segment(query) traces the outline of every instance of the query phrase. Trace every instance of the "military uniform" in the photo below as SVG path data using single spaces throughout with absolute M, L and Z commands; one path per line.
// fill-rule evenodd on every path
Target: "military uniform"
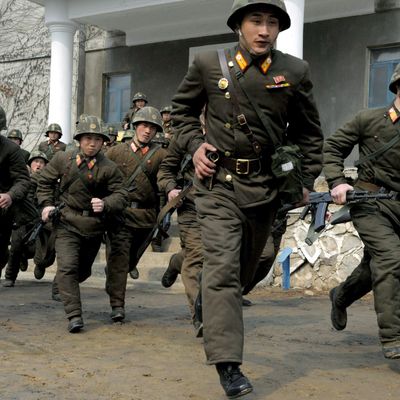
M 20 150 L 22 153 L 26 164 L 28 164 L 28 161 L 30 157 L 30 153 L 26 150 L 21 147 L 21 145 L 23 141 L 23 137 L 21 131 L 18 129 L 14 129 L 10 131 L 7 136 L 10 139 L 18 139 L 19 141 Z
M 45 136 L 48 137 L 50 131 L 51 132 L 55 132 L 59 134 L 59 139 L 58 141 L 54 143 L 50 141 L 50 139 L 40 143 L 38 147 L 38 150 L 42 152 L 47 156 L 48 160 L 51 160 L 56 153 L 60 151 L 66 151 L 67 145 L 59 140 L 62 136 L 62 130 L 60 126 L 60 125 L 53 123 L 48 126 Z
M 100 247 L 103 235 L 106 229 L 107 217 L 123 210 L 126 203 L 126 191 L 122 188 L 123 177 L 116 165 L 104 156 L 100 150 L 94 157 L 86 158 L 79 150 L 71 152 L 58 152 L 49 163 L 39 176 L 37 194 L 39 205 L 44 207 L 56 204 L 54 190 L 60 178 L 60 201 L 66 205 L 62 210 L 56 233 L 57 273 L 56 278 L 66 314 L 70 321 L 82 314 L 79 284 L 91 275 L 91 268 Z M 99 135 L 104 135 L 103 131 L 97 127 L 101 124 L 96 117 L 88 117 L 88 121 L 78 124 L 75 139 L 86 133 L 95 133 Z M 104 201 L 104 213 L 93 213 L 91 203 L 92 198 L 98 198 Z M 74 326 L 69 326 L 70 333 L 76 331 Z
M 125 130 L 125 124 L 128 124 L 128 130 L 132 122 L 135 115 L 140 109 L 140 108 L 135 105 L 135 102 L 139 100 L 143 100 L 147 106 L 148 101 L 147 97 L 144 93 L 138 92 L 136 93 L 135 93 L 132 99 L 133 106 L 129 109 L 125 115 L 121 125 Z
M 183 250 L 183 256 L 182 265 L 180 271 L 185 290 L 188 300 L 193 322 L 195 323 L 195 315 L 194 304 L 199 291 L 199 274 L 201 273 L 203 261 L 203 251 L 201 241 L 200 227 L 198 222 L 193 193 L 189 192 L 181 204 L 177 209 L 181 246 Z M 170 146 L 168 153 L 161 164 L 158 174 L 158 182 L 159 188 L 168 194 L 171 190 L 184 187 L 193 180 L 194 172 L 194 167 L 192 161 L 186 158 L 190 156 L 177 146 L 177 142 L 173 141 Z
M 398 161 L 400 152 L 400 141 L 394 144 L 376 158 L 368 159 L 369 156 L 399 134 L 400 126 L 400 113 L 394 104 L 387 108 L 364 110 L 358 113 L 353 120 L 346 124 L 327 139 L 324 148 L 324 172 L 330 188 L 347 183 L 343 174 L 344 160 L 357 144 L 360 154 L 360 164 L 358 168 L 358 179 L 354 186 L 356 190 L 383 191 L 392 191 L 400 192 L 400 165 Z M 400 347 L 400 293 L 399 288 L 400 266 L 400 208 L 399 195 L 393 200 L 384 200 L 354 204 L 351 208 L 351 214 L 352 220 L 371 258 L 370 262 L 362 263 L 357 273 L 361 273 L 360 269 L 370 268 L 375 308 L 377 314 L 380 340 L 384 346 L 395 346 Z
M 242 288 L 252 280 L 278 207 L 277 188 L 270 168 L 273 149 L 271 140 L 253 107 L 242 92 L 235 88 L 240 107 L 254 136 L 262 149 L 262 158 L 258 159 L 249 140 L 241 129 L 233 112 L 230 91 L 234 89 L 225 84 L 216 51 L 198 54 L 173 99 L 173 116 L 175 131 L 181 146 L 193 154 L 205 140 L 216 148 L 221 161 L 212 181 L 195 179 L 196 195 L 196 205 L 201 228 L 205 259 L 203 266 L 203 282 L 202 286 L 203 302 L 204 342 L 208 362 L 212 364 L 228 362 L 241 363 L 243 346 Z M 321 167 L 322 132 L 320 128 L 319 117 L 313 98 L 307 63 L 289 55 L 273 50 L 272 54 L 254 59 L 244 48 L 237 46 L 232 50 L 233 57 L 229 61 L 230 68 L 237 64 L 249 83 L 249 91 L 269 121 L 272 130 L 282 139 L 299 145 L 303 154 L 302 167 L 304 186 L 312 191 L 315 177 L 319 174 Z M 199 117 L 205 104 L 207 104 L 206 123 L 206 136 L 202 132 Z M 246 167 L 242 171 L 240 164 Z
M 0 193 L 7 193 L 11 196 L 12 202 L 11 207 L 4 209 L 0 209 L 0 222 L 1 226 L 0 233 L 0 272 L 7 262 L 9 254 L 8 249 L 14 216 L 20 208 L 19 203 L 25 198 L 28 193 L 30 183 L 28 171 L 22 154 L 17 144 L 0 135 Z
M 127 278 L 127 273 L 135 267 L 137 262 L 136 257 L 137 251 L 145 240 L 156 223 L 158 205 L 157 186 L 156 179 L 159 166 L 165 155 L 165 150 L 158 145 L 153 143 L 143 148 L 137 147 L 132 140 L 118 145 L 110 149 L 107 153 L 107 157 L 116 163 L 123 174 L 126 183 L 137 168 L 141 169 L 139 165 L 148 152 L 157 149 L 145 163 L 144 167 L 147 171 L 147 176 L 142 170 L 137 176 L 129 189 L 128 206 L 124 211 L 125 225 L 117 232 L 108 232 L 110 239 L 110 248 L 107 260 L 107 277 L 106 290 L 110 297 L 110 307 L 124 307 Z

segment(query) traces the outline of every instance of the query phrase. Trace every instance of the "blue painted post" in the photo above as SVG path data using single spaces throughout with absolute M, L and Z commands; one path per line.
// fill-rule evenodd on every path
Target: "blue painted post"
M 277 258 L 277 261 L 281 264 L 282 268 L 283 275 L 282 276 L 282 289 L 286 290 L 290 289 L 290 256 L 293 250 L 289 247 L 285 247 L 279 254 Z

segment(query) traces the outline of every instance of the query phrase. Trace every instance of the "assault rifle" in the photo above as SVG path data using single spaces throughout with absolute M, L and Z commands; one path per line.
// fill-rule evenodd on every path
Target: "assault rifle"
M 41 218 L 40 221 L 36 223 L 30 231 L 25 235 L 23 239 L 23 243 L 28 246 L 31 246 L 36 240 L 45 225 L 46 225 L 47 221 L 45 223 Z M 61 203 L 52 210 L 49 214 L 49 220 L 54 221 L 55 221 L 59 218 L 61 210 L 65 205 L 62 201 Z
M 310 246 L 317 239 L 318 235 L 322 232 L 326 225 L 325 218 L 328 207 L 328 205 L 334 203 L 330 193 L 328 192 L 310 192 L 308 204 L 305 205 L 300 215 L 300 219 L 304 220 L 306 216 L 310 213 L 312 217 L 310 226 L 305 241 Z M 393 193 L 386 193 L 362 191 L 348 191 L 346 195 L 346 205 L 363 202 L 371 200 L 378 200 L 391 199 L 394 197 Z M 334 218 L 331 224 L 335 224 L 349 221 L 348 220 L 348 209 L 346 208 Z M 287 212 L 298 207 L 297 205 L 291 204 L 286 204 L 277 212 L 280 213 Z
M 181 191 L 178 196 L 173 199 L 166 204 L 160 211 L 157 218 L 157 222 L 143 243 L 138 250 L 136 256 L 136 266 L 145 251 L 152 241 L 157 235 L 159 232 L 164 238 L 168 238 L 169 236 L 167 232 L 170 226 L 171 217 L 175 210 L 178 208 L 179 204 L 186 196 L 192 188 L 194 182 L 190 181 Z

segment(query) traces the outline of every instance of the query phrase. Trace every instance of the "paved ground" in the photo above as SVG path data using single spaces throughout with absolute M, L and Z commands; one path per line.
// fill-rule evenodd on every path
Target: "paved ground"
M 182 287 L 163 289 L 160 285 L 130 281 L 127 294 L 127 323 L 114 325 L 109 320 L 108 299 L 103 289 L 104 282 L 101 277 L 92 278 L 82 286 L 85 326 L 84 332 L 72 335 L 66 331 L 66 322 L 62 306 L 50 299 L 50 280 L 40 281 L 30 280 L 32 272 L 25 272 L 14 288 L 0 288 L 0 400 L 45 400 L 49 399 L 72 400 L 215 400 L 224 399 L 214 368 L 206 365 L 201 339 L 195 339 L 191 327 Z M 299 400 L 308 399 L 394 400 L 399 398 L 400 361 L 386 361 L 381 354 L 371 295 L 350 308 L 348 329 L 342 332 L 332 330 L 329 319 L 330 304 L 326 294 L 309 296 L 300 291 L 283 292 L 279 289 L 262 289 L 249 296 L 255 305 L 245 309 L 246 337 L 244 372 L 248 375 L 255 387 L 254 393 L 243 398 L 251 400 Z

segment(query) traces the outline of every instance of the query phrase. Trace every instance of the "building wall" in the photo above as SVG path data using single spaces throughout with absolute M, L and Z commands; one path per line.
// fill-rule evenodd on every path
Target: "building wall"
M 385 12 L 355 17 L 338 19 L 306 24 L 304 34 L 304 58 L 310 63 L 312 77 L 315 88 L 315 96 L 319 107 L 324 135 L 328 136 L 347 121 L 359 110 L 367 106 L 369 70 L 369 48 L 396 44 L 400 47 L 400 9 Z

